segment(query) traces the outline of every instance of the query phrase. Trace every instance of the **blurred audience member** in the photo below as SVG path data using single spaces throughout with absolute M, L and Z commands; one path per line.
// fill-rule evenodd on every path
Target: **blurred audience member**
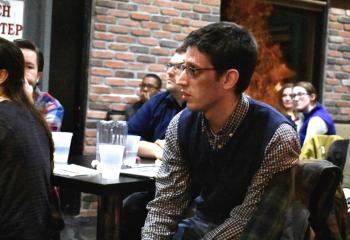
M 317 96 L 316 91 L 313 85 L 309 82 L 302 81 L 295 84 L 293 88 L 293 99 L 296 105 L 296 110 L 302 112 L 303 116 L 303 123 L 301 127 L 299 132 L 300 140 L 301 145 L 314 135 L 319 134 L 332 135 L 336 133 L 334 123 L 331 116 L 327 111 L 321 104 L 317 102 Z
M 171 119 L 184 108 L 184 102 L 181 97 L 181 92 L 180 88 L 176 83 L 181 73 L 180 66 L 184 63 L 185 53 L 185 48 L 178 48 L 167 65 L 166 80 L 167 80 L 166 89 L 168 91 L 157 94 L 153 97 L 141 107 L 137 113 L 132 117 L 128 123 L 128 134 L 140 135 L 142 137 L 142 141 L 140 142 L 138 154 L 139 156 L 162 159 L 163 155 L 165 133 Z M 133 240 L 141 239 L 141 227 L 143 226 L 147 213 L 146 206 L 148 202 L 154 198 L 154 192 L 137 192 L 128 196 L 123 202 L 121 236 L 122 234 L 122 239 Z
M 139 94 L 139 101 L 138 101 L 131 105 L 126 109 L 126 118 L 129 119 L 132 117 L 141 106 L 153 96 L 159 92 L 162 86 L 162 81 L 158 75 L 154 74 L 146 74 L 143 79 L 140 85 Z
M 281 88 L 279 92 L 279 106 L 280 104 L 279 110 L 288 118 L 294 123 L 298 131 L 299 131 L 300 128 L 302 123 L 301 118 L 302 120 L 302 115 L 297 112 L 295 108 L 295 104 L 293 100 L 293 88 L 294 84 L 292 83 L 285 83 Z
M 163 142 L 166 130 L 171 119 L 184 108 L 185 104 L 181 97 L 181 92 L 180 88 L 176 83 L 176 78 L 178 78 L 181 72 L 180 67 L 184 60 L 185 52 L 183 49 L 177 49 L 167 66 L 166 79 L 166 91 L 158 94 L 153 97 L 142 106 L 128 121 L 128 133 L 141 136 L 141 140 L 138 153 L 140 157 L 145 157 L 161 159 L 163 152 Z
M 25 62 L 25 77 L 28 82 L 34 89 L 33 96 L 35 106 L 43 115 L 51 130 L 52 131 L 60 131 L 61 126 L 63 118 L 64 110 L 62 106 L 59 101 L 52 96 L 47 92 L 43 92 L 38 88 L 38 83 L 42 75 L 44 64 L 44 60 L 43 55 L 37 47 L 31 41 L 23 39 L 14 40 L 15 45 L 20 48 L 24 56 Z
M 24 60 L 22 52 L 11 42 L 0 37 L 0 190 L 0 239 L 14 239 L 43 240 L 59 238 L 59 230 L 63 229 L 64 224 L 61 218 L 55 218 L 58 208 L 53 188 L 51 184 L 53 160 L 53 144 L 50 131 L 41 114 L 37 111 L 27 95 L 28 88 L 25 84 L 24 75 Z

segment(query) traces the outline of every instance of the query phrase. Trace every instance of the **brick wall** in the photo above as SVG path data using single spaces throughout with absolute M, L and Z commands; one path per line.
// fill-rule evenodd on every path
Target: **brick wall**
M 164 0 L 95 0 L 93 11 L 90 58 L 90 74 L 88 96 L 88 104 L 85 135 L 85 154 L 95 154 L 96 121 L 104 118 L 108 109 L 124 110 L 127 105 L 137 99 L 138 85 L 145 74 L 151 72 L 159 74 L 163 80 L 165 69 L 164 64 L 168 62 L 175 49 L 188 33 L 211 22 L 220 21 L 220 0 L 180 0 L 176 1 Z
M 335 121 L 342 122 L 350 122 L 350 10 L 346 10 L 335 8 L 331 8 L 329 13 L 328 32 L 328 38 L 327 55 L 326 59 L 324 89 L 323 101 L 326 107 L 331 113 Z

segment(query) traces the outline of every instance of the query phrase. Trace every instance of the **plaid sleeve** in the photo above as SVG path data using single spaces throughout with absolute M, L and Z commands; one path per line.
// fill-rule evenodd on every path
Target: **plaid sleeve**
M 172 239 L 172 235 L 175 233 L 179 219 L 184 210 L 187 206 L 189 201 L 188 187 L 189 177 L 188 171 L 181 157 L 179 147 L 177 143 L 177 129 L 179 114 L 173 118 L 173 119 L 169 125 L 166 135 L 165 142 L 166 140 L 162 165 L 156 178 L 156 194 L 155 199 L 148 204 L 148 213 L 142 233 L 142 240 Z
M 242 232 L 255 211 L 265 189 L 272 177 L 277 173 L 292 167 L 298 162 L 298 157 L 300 153 L 300 147 L 298 137 L 296 132 L 289 124 L 282 124 L 277 130 L 267 146 L 264 159 L 260 168 L 253 177 L 252 182 L 247 191 L 246 196 L 242 204 L 237 206 L 231 210 L 230 217 L 224 223 L 205 235 L 204 239 L 239 239 Z

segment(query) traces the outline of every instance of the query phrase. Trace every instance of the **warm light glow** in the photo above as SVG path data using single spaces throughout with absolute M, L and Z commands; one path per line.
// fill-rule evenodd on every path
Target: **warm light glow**
M 291 77 L 295 74 L 286 64 L 283 58 L 283 55 L 279 44 L 275 44 L 271 42 L 271 36 L 268 29 L 267 18 L 271 15 L 273 8 L 272 4 L 263 3 L 255 0 L 231 0 L 229 7 L 226 11 L 226 15 L 229 20 L 237 23 L 249 29 L 255 35 L 259 48 L 259 56 L 258 60 L 259 62 L 253 75 L 251 83 L 246 93 L 253 98 L 267 103 L 277 107 L 278 105 L 277 92 L 285 80 Z

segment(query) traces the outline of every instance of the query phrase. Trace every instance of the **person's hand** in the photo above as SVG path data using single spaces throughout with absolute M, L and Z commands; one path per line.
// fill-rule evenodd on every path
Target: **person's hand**
M 140 141 L 139 143 L 138 154 L 141 157 L 156 159 L 162 159 L 163 155 L 163 148 L 162 148 L 153 142 L 144 141 Z
M 164 149 L 165 144 L 165 140 L 161 140 L 159 139 L 155 141 L 155 145 L 156 144 L 163 149 Z
M 153 153 L 155 158 L 161 160 L 162 160 L 163 156 L 163 148 L 162 148 L 157 145 L 155 145 L 155 147 L 153 149 Z
M 23 88 L 26 95 L 32 104 L 33 102 L 34 104 L 33 93 L 33 87 L 28 83 L 27 79 L 24 79 Z

